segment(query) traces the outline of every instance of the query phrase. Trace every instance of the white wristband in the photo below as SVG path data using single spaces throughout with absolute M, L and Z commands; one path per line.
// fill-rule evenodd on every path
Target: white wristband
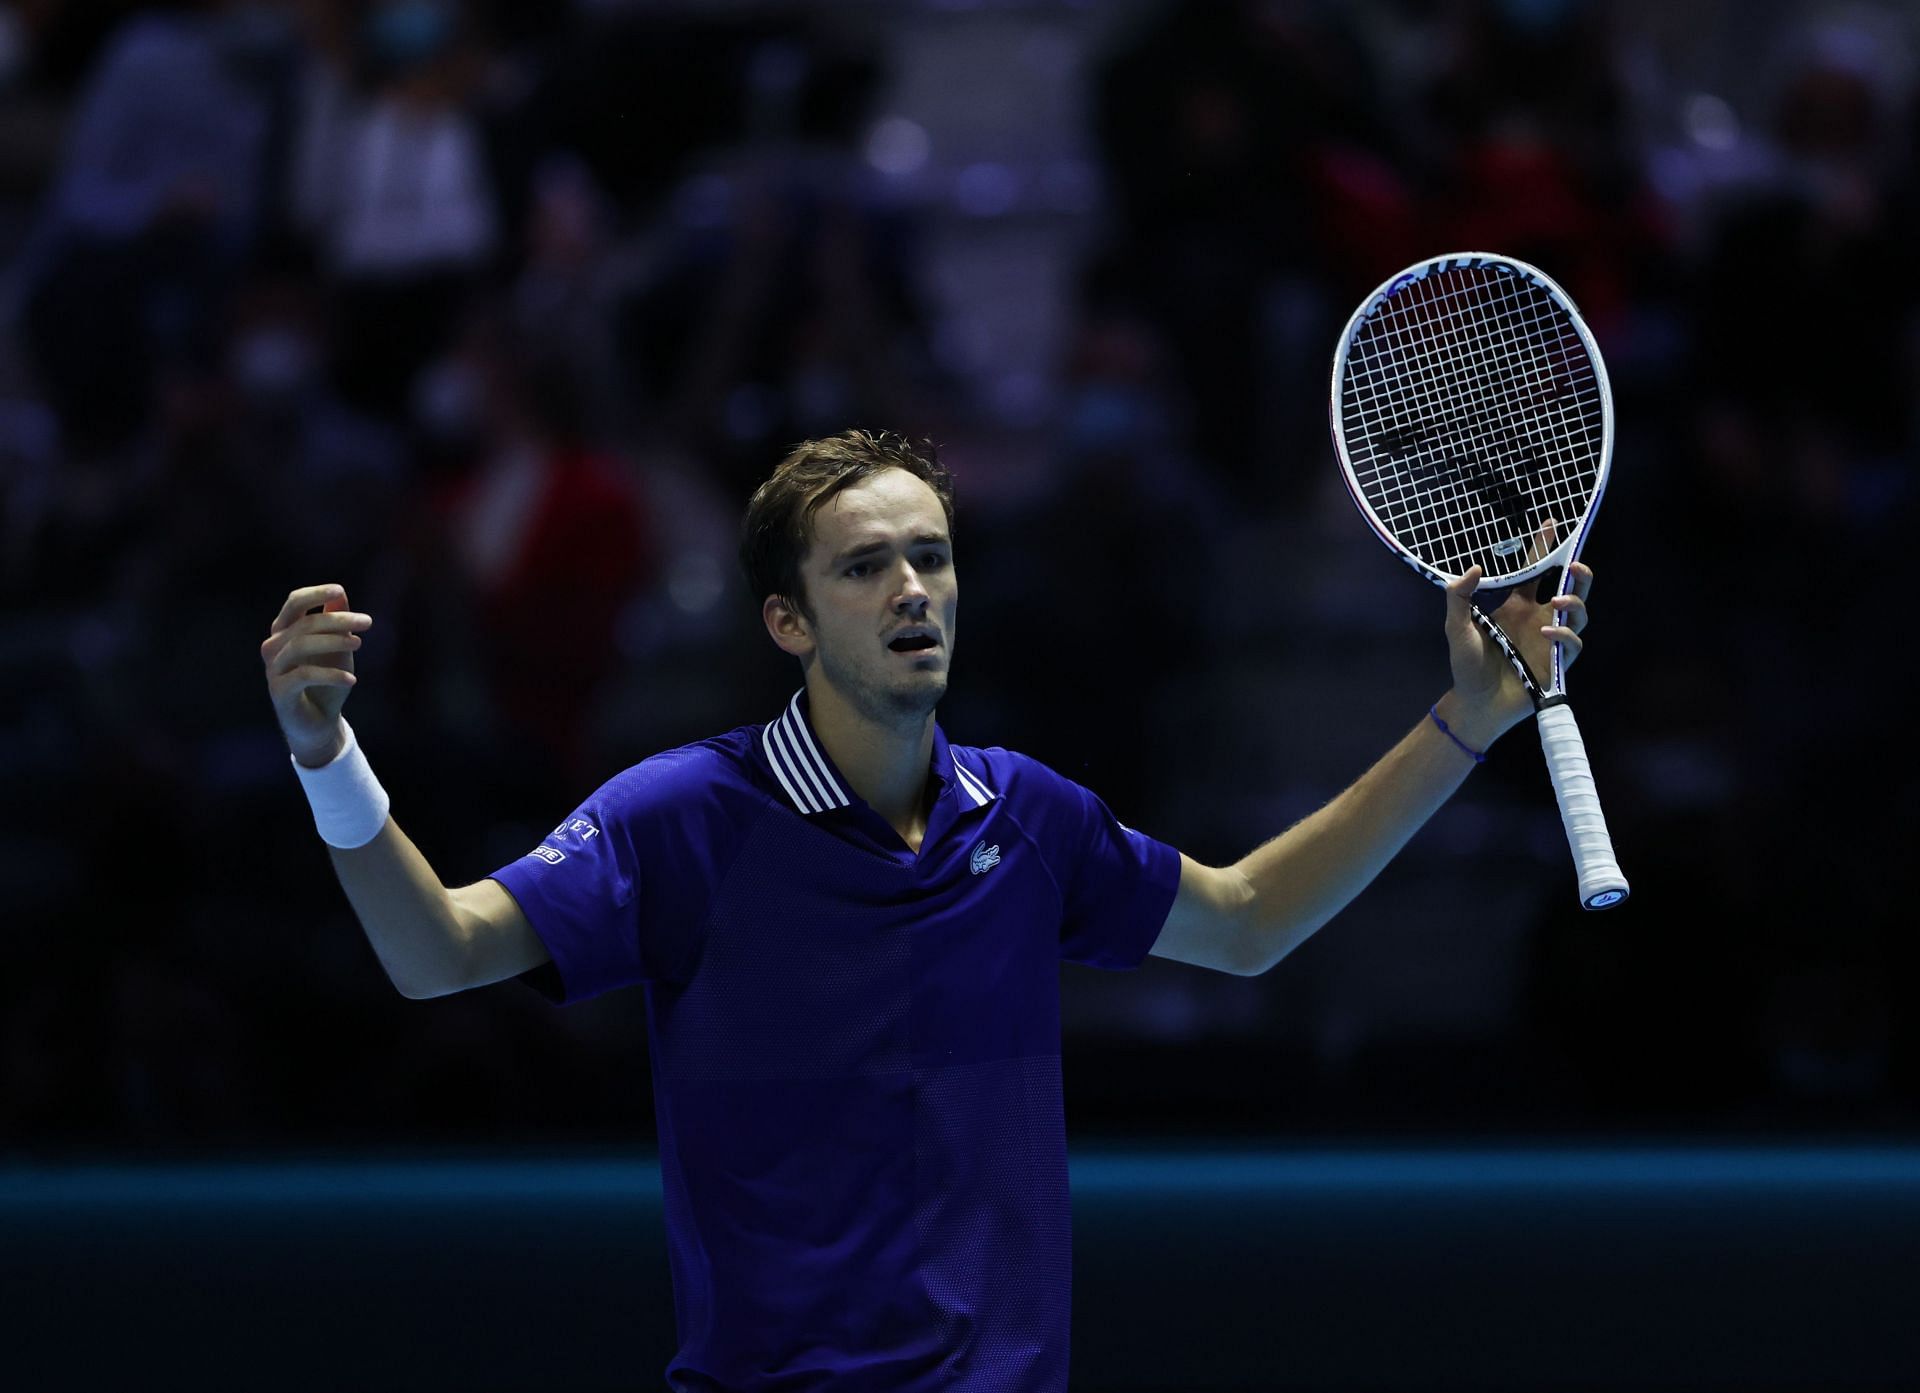
M 374 776 L 349 724 L 340 718 L 346 736 L 344 748 L 329 764 L 316 768 L 306 767 L 290 754 L 290 758 L 312 805 L 317 830 L 325 843 L 345 850 L 364 846 L 378 835 L 387 820 L 390 803 L 386 792 Z

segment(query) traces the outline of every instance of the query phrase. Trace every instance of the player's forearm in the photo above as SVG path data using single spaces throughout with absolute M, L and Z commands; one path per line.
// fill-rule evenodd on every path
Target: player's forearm
M 1359 778 L 1327 804 L 1236 864 L 1254 891 L 1246 914 L 1261 945 L 1264 966 L 1276 964 L 1355 898 L 1457 788 L 1476 765 L 1424 714 L 1419 724 Z M 1441 717 L 1474 748 L 1483 750 L 1497 734 L 1459 704 L 1451 693 L 1438 704 Z
M 374 950 L 397 990 L 408 997 L 429 997 L 457 989 L 464 967 L 464 944 L 450 892 L 390 815 L 375 838 L 364 846 L 348 849 L 328 847 L 336 873 Z

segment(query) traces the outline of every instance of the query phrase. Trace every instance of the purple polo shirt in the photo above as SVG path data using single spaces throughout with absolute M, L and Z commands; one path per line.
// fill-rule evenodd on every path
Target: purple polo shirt
M 1059 1393 L 1067 1389 L 1071 1254 L 1058 980 L 1061 958 L 1111 970 L 1138 967 L 1158 935 L 1176 893 L 1181 864 L 1174 848 L 1119 823 L 1098 797 L 1031 758 L 1003 749 L 952 745 L 936 723 L 931 769 L 939 788 L 918 855 L 845 783 L 812 730 L 804 689 L 776 720 L 657 754 L 611 778 L 527 855 L 496 871 L 554 959 L 519 979 L 563 1005 L 636 983 L 644 987 L 679 1351 L 666 1371 L 672 1390 Z

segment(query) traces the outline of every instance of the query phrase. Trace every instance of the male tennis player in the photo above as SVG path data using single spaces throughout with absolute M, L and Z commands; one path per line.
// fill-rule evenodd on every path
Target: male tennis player
M 609 779 L 526 855 L 473 885 L 449 890 L 399 828 L 341 712 L 369 616 L 350 611 L 340 585 L 291 592 L 262 648 L 274 705 L 342 885 L 394 984 L 408 998 L 434 997 L 516 977 L 563 1005 L 636 983 L 645 990 L 679 1350 L 666 1373 L 674 1390 L 1061 1391 L 1067 1387 L 1070 1271 L 1069 1193 L 1060 1066 L 1059 960 L 1127 970 L 1151 954 L 1243 976 L 1265 972 L 1357 894 L 1474 767 L 1476 754 L 1533 710 L 1509 665 L 1468 618 L 1472 572 L 1446 597 L 1453 686 L 1388 754 L 1335 800 L 1228 868 L 1207 867 L 1117 820 L 1091 791 L 1008 749 L 952 744 L 935 720 L 958 633 L 952 490 L 946 469 L 897 436 L 854 431 L 797 447 L 752 497 L 741 555 L 771 640 L 799 660 L 805 685 L 768 721 L 654 755 Z M 1539 662 L 1553 636 L 1577 653 L 1591 571 L 1578 566 L 1565 629 L 1528 595 L 1509 598 L 1499 618 Z

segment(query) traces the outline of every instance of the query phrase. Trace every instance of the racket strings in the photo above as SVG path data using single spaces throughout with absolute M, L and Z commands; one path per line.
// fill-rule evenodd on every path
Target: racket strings
M 1414 454 L 1410 476 L 1399 479 L 1398 520 L 1418 517 L 1439 501 L 1442 517 L 1428 520 L 1429 541 L 1451 550 L 1523 546 L 1536 525 L 1518 481 L 1539 472 L 1538 460 L 1543 454 L 1553 468 L 1546 479 L 1548 505 L 1570 502 L 1565 452 L 1556 450 L 1551 425 L 1539 413 L 1560 396 L 1559 390 L 1539 391 L 1538 354 L 1551 328 L 1536 312 L 1515 317 L 1512 311 L 1531 309 L 1510 287 L 1501 299 L 1467 296 L 1461 286 L 1444 287 L 1417 298 L 1404 297 L 1389 313 L 1379 346 L 1400 360 L 1395 406 L 1426 424 L 1426 431 L 1388 441 L 1403 450 L 1417 442 L 1426 444 L 1426 459 Z M 1533 351 L 1534 390 L 1522 393 L 1512 371 L 1516 341 Z M 1443 461 L 1437 476 L 1443 487 L 1429 490 L 1428 508 L 1416 510 L 1420 482 L 1435 483 L 1434 455 Z M 1485 569 L 1494 574 L 1510 568 L 1496 556 Z
M 1401 524 L 1424 521 L 1429 545 L 1451 551 L 1523 546 L 1534 527 L 1518 479 L 1538 474 L 1537 458 L 1544 454 L 1555 468 L 1546 480 L 1548 505 L 1574 501 L 1567 486 L 1565 451 L 1553 450 L 1552 425 L 1540 417 L 1539 408 L 1561 397 L 1559 390 L 1539 391 L 1537 360 L 1534 391 L 1521 395 L 1509 367 L 1516 338 L 1537 354 L 1552 327 L 1535 312 L 1516 321 L 1510 311 L 1528 308 L 1509 284 L 1500 300 L 1465 295 L 1463 286 L 1425 287 L 1427 294 L 1401 297 L 1384 319 L 1374 367 L 1392 369 L 1386 400 L 1404 427 L 1379 439 L 1411 469 L 1387 475 L 1376 459 L 1376 483 L 1397 484 L 1386 510 Z M 1497 554 L 1486 567 L 1490 574 L 1509 569 Z M 1520 431 L 1494 425 L 1501 418 L 1519 423 Z M 1374 392 L 1377 416 L 1382 394 Z
M 1498 534 L 1494 547 L 1532 539 L 1540 518 L 1551 514 L 1551 502 L 1568 501 L 1566 459 L 1541 411 L 1559 396 L 1538 391 L 1538 374 L 1523 395 L 1512 349 L 1517 342 L 1534 351 L 1532 368 L 1552 326 L 1540 323 L 1536 312 L 1516 322 L 1509 311 L 1538 311 L 1521 297 L 1510 293 L 1499 301 L 1473 300 L 1457 290 L 1435 296 L 1427 309 L 1439 317 L 1437 338 L 1417 337 L 1435 332 L 1435 321 L 1412 315 L 1398 346 L 1413 345 L 1416 367 L 1426 374 L 1421 404 L 1442 417 L 1439 445 L 1450 463 L 1466 461 L 1455 477 L 1459 485 L 1450 493 L 1458 524 L 1448 534 L 1451 541 L 1486 541 L 1483 532 Z M 1554 471 L 1543 481 L 1550 497 L 1546 510 L 1534 511 L 1510 474 L 1537 475 L 1542 455 Z M 1486 565 L 1488 574 L 1498 574 L 1501 564 Z
M 1395 307 L 1388 328 L 1399 332 L 1384 339 L 1382 346 L 1412 358 L 1417 375 L 1412 383 L 1417 408 L 1441 421 L 1437 444 L 1456 446 L 1502 433 L 1497 423 L 1505 421 L 1509 459 L 1530 445 L 1564 467 L 1565 456 L 1553 448 L 1565 433 L 1566 421 L 1546 422 L 1539 413 L 1563 398 L 1560 390 L 1539 391 L 1539 352 L 1557 326 L 1550 312 L 1542 319 L 1543 295 L 1531 304 L 1516 293 L 1514 281 L 1500 301 L 1468 299 L 1458 287 L 1432 296 L 1424 306 L 1412 301 Z M 1515 344 L 1532 349 L 1533 391 L 1521 394 L 1522 378 L 1500 369 L 1515 366 Z M 1568 377 L 1564 343 L 1554 343 L 1560 351 L 1561 375 Z M 1511 423 L 1518 423 L 1527 438 L 1516 442 Z M 1515 309 L 1525 314 L 1516 323 Z
M 1355 481 L 1378 518 L 1406 549 L 1457 575 L 1478 561 L 1490 578 L 1524 572 L 1539 552 L 1531 543 L 1542 521 L 1552 516 L 1562 529 L 1586 511 L 1597 479 L 1603 411 L 1597 373 L 1569 317 L 1546 291 L 1523 277 L 1484 268 L 1433 272 L 1392 294 L 1361 324 L 1348 351 L 1342 387 L 1342 422 Z

